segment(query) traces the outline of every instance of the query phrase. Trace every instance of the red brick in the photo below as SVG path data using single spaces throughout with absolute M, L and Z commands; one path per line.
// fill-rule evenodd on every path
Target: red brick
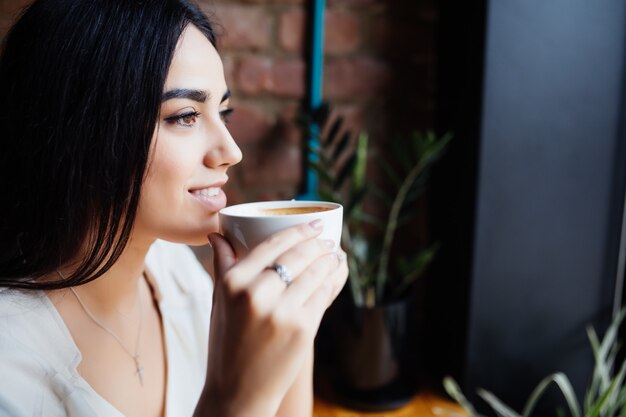
M 306 13 L 301 9 L 292 9 L 281 14 L 279 21 L 278 38 L 280 46 L 286 51 L 291 52 L 302 52 L 304 49 L 304 40 L 306 28 Z
M 268 91 L 279 96 L 295 98 L 300 98 L 304 96 L 306 86 L 305 83 L 306 70 L 304 62 L 300 59 L 293 59 L 289 60 L 275 61 L 271 71 L 271 81 Z
M 384 52 L 388 47 L 392 46 L 392 23 L 387 16 L 382 15 L 375 18 L 370 24 L 369 42 L 376 51 Z
M 346 7 L 360 10 L 375 11 L 379 11 L 383 10 L 387 8 L 387 0 L 328 0 L 327 7 L 330 9 L 337 7 L 347 8 Z
M 218 5 L 213 8 L 218 22 L 222 28 L 223 35 L 220 39 L 220 47 L 227 49 L 261 50 L 269 46 L 271 21 L 269 14 L 263 8 L 255 6 Z
M 283 106 L 278 112 L 278 120 L 275 128 L 277 137 L 279 137 L 282 141 L 295 144 L 301 144 L 303 135 L 302 130 L 302 126 L 298 124 L 298 118 L 301 111 L 301 104 L 290 103 Z
M 236 69 L 235 77 L 238 89 L 245 94 L 253 95 L 261 92 L 270 90 L 272 86 L 272 60 L 265 57 L 248 57 L 240 59 Z
M 269 136 L 272 131 L 272 122 L 271 117 L 252 105 L 240 104 L 242 105 L 235 104 L 233 107 L 235 110 L 229 119 L 228 127 L 231 134 L 239 145 L 261 142 Z
M 359 21 L 354 13 L 343 11 L 329 11 L 325 13 L 324 42 L 324 51 L 337 54 L 353 52 L 361 43 L 361 37 Z M 293 9 L 283 13 L 280 17 L 278 37 L 280 46 L 286 51 L 291 52 L 302 52 L 304 49 L 304 41 L 306 30 L 306 13 L 300 9 Z
M 330 53 L 339 54 L 352 52 L 357 49 L 361 42 L 361 38 L 360 27 L 358 19 L 354 13 L 343 11 L 328 11 L 325 16 L 325 33 L 324 48 L 326 52 Z
M 242 184 L 245 186 L 271 186 L 276 187 L 287 184 L 291 185 L 295 185 L 300 183 L 302 175 L 301 160 L 302 162 L 302 152 L 300 147 L 295 145 L 288 146 L 262 146 L 251 148 L 247 147 L 244 151 L 244 157 L 241 168 L 242 178 Z
M 330 99 L 342 99 L 369 98 L 384 92 L 384 88 L 388 86 L 390 76 L 388 66 L 384 62 L 366 57 L 360 57 L 358 58 L 338 58 L 333 60 L 329 60 L 325 66 L 324 81 L 324 96 Z

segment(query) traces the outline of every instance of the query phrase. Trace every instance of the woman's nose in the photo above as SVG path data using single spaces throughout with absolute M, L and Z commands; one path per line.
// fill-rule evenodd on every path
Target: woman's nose
M 204 162 L 206 166 L 214 168 L 219 166 L 228 167 L 239 163 L 242 159 L 242 153 L 225 125 L 222 124 L 213 131 L 208 140 L 210 145 L 205 154 Z

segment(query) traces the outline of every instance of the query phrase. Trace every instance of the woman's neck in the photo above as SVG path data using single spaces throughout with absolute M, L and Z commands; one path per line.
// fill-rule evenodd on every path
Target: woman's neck
M 116 312 L 129 313 L 136 310 L 137 301 L 145 268 L 145 258 L 153 240 L 145 240 L 141 241 L 131 238 L 121 255 L 114 265 L 101 276 L 94 280 L 74 288 L 79 292 L 81 297 L 90 307 L 93 311 L 105 316 Z M 64 275 L 66 276 L 72 271 L 65 271 Z

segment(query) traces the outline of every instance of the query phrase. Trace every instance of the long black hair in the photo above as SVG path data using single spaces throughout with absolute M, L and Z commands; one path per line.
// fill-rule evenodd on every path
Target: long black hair
M 106 272 L 119 257 L 127 244 L 135 218 L 152 138 L 157 121 L 166 76 L 178 40 L 186 25 L 193 24 L 215 45 L 214 27 L 196 5 L 185 0 L 36 0 L 21 16 L 5 38 L 0 59 L 0 214 L 0 286 L 30 289 L 55 289 L 77 285 L 94 279 Z M 76 258 L 82 256 L 74 272 L 65 279 L 43 282 L 38 279 Z

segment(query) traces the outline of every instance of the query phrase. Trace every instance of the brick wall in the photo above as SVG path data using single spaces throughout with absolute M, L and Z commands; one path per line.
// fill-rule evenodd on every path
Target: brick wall
M 302 178 L 301 134 L 294 118 L 305 101 L 306 83 L 306 16 L 309 0 L 200 0 L 201 8 L 215 15 L 223 33 L 218 44 L 224 62 L 227 81 L 233 93 L 233 104 L 236 110 L 231 119 L 230 129 L 243 150 L 244 160 L 233 172 L 229 190 L 230 203 L 263 199 L 291 198 L 297 194 Z M 325 19 L 325 57 L 323 95 L 346 120 L 346 125 L 353 130 L 367 129 L 374 145 L 384 150 L 385 143 L 398 133 L 416 128 L 423 129 L 432 127 L 434 102 L 434 37 L 437 14 L 434 0 L 327 0 Z M 15 14 L 29 0 L 0 0 L 0 37 L 5 33 Z
M 231 131 L 243 149 L 244 160 L 235 170 L 230 190 L 230 202 L 288 198 L 297 195 L 302 179 L 301 133 L 295 121 L 298 111 L 306 101 L 307 17 L 310 2 L 302 0 L 216 0 L 202 2 L 205 11 L 214 11 L 222 26 L 220 49 L 225 64 L 227 81 L 234 94 L 233 103 L 237 109 L 231 120 Z M 434 0 L 328 0 L 325 17 L 324 68 L 323 96 L 346 121 L 346 126 L 355 131 L 366 129 L 376 144 L 383 144 L 391 135 L 414 128 L 432 128 L 434 85 L 434 35 L 436 16 Z

